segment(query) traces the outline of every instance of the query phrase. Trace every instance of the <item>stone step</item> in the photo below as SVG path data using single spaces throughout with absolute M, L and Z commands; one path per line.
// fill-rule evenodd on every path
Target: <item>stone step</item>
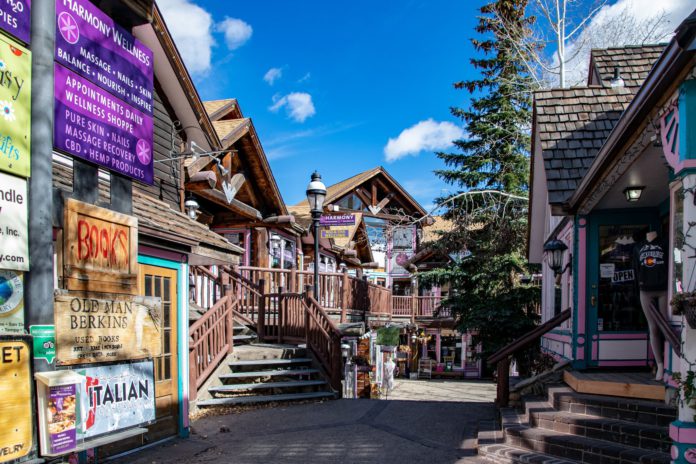
M 492 444 L 490 445 L 480 446 L 478 452 L 480 457 L 486 462 L 500 464 L 577 464 L 578 461 L 572 461 L 561 459 L 557 457 L 504 444 Z
M 318 369 L 279 369 L 277 370 L 256 371 L 246 372 L 235 372 L 218 376 L 221 380 L 230 379 L 242 378 L 265 377 L 308 375 L 319 373 Z
M 550 455 L 563 459 L 589 463 L 596 462 L 611 464 L 667 464 L 671 461 L 669 454 L 653 450 L 647 450 L 602 440 L 562 433 L 555 431 L 537 428 L 533 428 L 523 424 L 516 424 L 505 427 L 505 444 L 510 446 Z
M 236 334 L 232 336 L 234 342 L 250 341 L 255 340 L 258 338 L 256 334 L 250 335 L 252 334 L 246 334 L 238 335 Z
M 272 395 L 248 396 L 237 397 L 215 398 L 198 402 L 197 407 L 226 406 L 260 403 L 309 400 L 316 399 L 327 399 L 335 397 L 334 393 L 328 392 L 311 392 L 309 393 L 295 393 Z
M 593 416 L 659 426 L 668 427 L 670 423 L 676 419 L 677 411 L 675 407 L 666 405 L 662 402 L 586 394 L 577 393 L 566 387 L 553 387 L 548 389 L 549 401 L 556 410 L 569 412 L 577 414 L 584 414 Z
M 282 388 L 300 388 L 314 386 L 322 386 L 327 384 L 327 382 L 323 380 L 299 380 L 297 381 L 251 383 L 235 384 L 218 386 L 209 388 L 208 391 L 212 393 L 233 393 L 239 391 L 267 389 Z
M 660 451 L 666 453 L 670 451 L 672 441 L 669 436 L 669 427 L 642 424 L 634 422 L 570 413 L 566 411 L 548 411 L 546 412 L 531 412 L 530 425 L 544 429 L 564 433 L 568 433 L 578 436 L 603 440 L 648 450 Z
M 279 358 L 273 359 L 244 360 L 241 360 L 230 362 L 229 365 L 231 368 L 238 367 L 257 366 L 278 365 L 284 365 L 301 364 L 312 363 L 312 358 L 293 358 L 283 359 Z

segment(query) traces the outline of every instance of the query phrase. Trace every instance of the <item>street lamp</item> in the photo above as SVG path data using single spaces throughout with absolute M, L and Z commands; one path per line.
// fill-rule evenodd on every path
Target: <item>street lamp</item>
M 319 302 L 319 225 L 320 219 L 323 209 L 323 205 L 326 195 L 326 188 L 321 179 L 321 175 L 316 171 L 312 174 L 310 183 L 307 187 L 306 194 L 310 209 L 313 224 L 314 246 L 314 284 L 313 288 L 314 294 L 314 298 Z

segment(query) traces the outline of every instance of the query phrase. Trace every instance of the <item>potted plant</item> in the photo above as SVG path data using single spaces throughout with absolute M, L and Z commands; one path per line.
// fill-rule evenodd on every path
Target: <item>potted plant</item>
M 691 329 L 696 329 L 696 292 L 692 291 L 688 292 L 676 293 L 670 302 L 672 309 L 674 315 L 684 315 L 688 324 Z
M 696 397 L 696 373 L 689 368 L 684 379 L 681 374 L 682 373 L 676 372 L 672 374 L 672 378 L 677 384 L 678 389 L 681 394 L 681 398 L 687 406 L 691 407 L 693 402 Z M 696 414 L 694 417 L 694 421 L 696 421 Z

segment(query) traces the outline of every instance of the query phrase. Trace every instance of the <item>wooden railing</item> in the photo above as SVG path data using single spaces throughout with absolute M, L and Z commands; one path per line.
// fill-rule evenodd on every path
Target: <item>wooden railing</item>
M 507 407 L 509 399 L 509 379 L 510 359 L 512 355 L 531 344 L 535 342 L 544 335 L 567 320 L 571 317 L 571 309 L 566 309 L 551 319 L 535 328 L 502 348 L 488 358 L 487 363 L 492 366 L 497 363 L 497 391 L 496 404 L 500 407 Z
M 412 296 L 392 296 L 393 316 L 411 316 L 413 308 L 412 307 Z
M 227 292 L 199 319 L 190 326 L 189 335 L 191 340 L 189 350 L 189 382 L 191 399 L 195 399 L 196 393 L 210 375 L 233 349 L 233 329 L 234 323 L 233 314 L 239 303 L 231 293 L 231 289 L 227 287 Z
M 330 384 L 334 390 L 340 391 L 341 387 L 342 365 L 341 342 L 341 334 L 337 327 L 321 306 L 312 296 L 310 291 L 308 291 L 304 305 L 305 309 L 305 334 L 307 347 L 311 350 L 327 372 L 330 380 Z
M 663 313 L 657 309 L 654 301 L 651 301 L 648 308 L 652 314 L 655 321 L 665 340 L 669 342 L 676 355 L 682 357 L 681 338 L 672 327 L 671 323 Z

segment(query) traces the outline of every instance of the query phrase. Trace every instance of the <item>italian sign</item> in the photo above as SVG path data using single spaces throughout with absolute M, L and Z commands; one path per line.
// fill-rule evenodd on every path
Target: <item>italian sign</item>
M 69 199 L 65 201 L 64 214 L 64 260 L 65 264 L 64 277 L 68 289 L 103 292 L 136 294 L 138 266 L 137 259 L 137 218 L 119 213 L 75 200 Z
M 44 359 L 48 364 L 52 364 L 56 356 L 55 343 L 55 327 L 52 325 L 32 325 L 30 328 L 30 333 L 33 338 L 33 351 L 35 360 Z
M 24 333 L 24 328 L 23 273 L 19 272 L 0 270 L 0 333 Z
M 61 66 L 56 64 L 54 85 L 55 97 L 54 146 L 58 149 L 139 181 L 152 184 L 153 179 L 153 118 L 132 107 L 83 78 Z
M 84 386 L 86 394 L 81 396 L 81 408 L 84 417 L 81 434 L 86 439 L 109 433 L 153 422 L 156 418 L 155 411 L 155 387 L 153 362 L 149 360 L 135 363 L 92 367 L 75 371 L 87 378 Z
M 341 215 L 322 215 L 320 218 L 320 226 L 332 226 L 355 225 L 355 216 L 352 214 L 343 214 Z
M 0 268 L 5 269 L 23 271 L 29 271 L 27 211 L 27 181 L 4 173 L 0 173 Z
M 0 170 L 26 177 L 30 175 L 31 82 L 31 54 L 16 42 L 10 39 L 0 35 Z M 0 0 L 0 19 L 2 16 L 1 7 L 3 0 Z
M 55 60 L 59 63 L 148 115 L 153 114 L 153 52 L 124 29 L 120 27 L 106 14 L 86 0 L 56 0 L 56 31 Z
M 50 453 L 55 455 L 67 453 L 75 449 L 77 445 L 77 384 L 68 384 L 48 387 L 48 400 L 46 404 L 47 411 L 46 412 L 48 432 L 50 448 Z
M 134 296 L 115 296 L 111 298 L 89 294 L 83 296 L 57 291 L 54 302 L 54 311 L 58 365 L 140 359 L 159 355 L 161 351 L 161 298 Z
M 343 229 L 335 229 L 321 230 L 320 234 L 321 238 L 331 239 L 334 238 L 347 238 L 349 235 L 349 230 L 345 228 Z
M 31 6 L 31 0 L 0 0 L 0 28 L 27 44 L 30 42 Z
M 26 456 L 32 447 L 33 439 L 31 372 L 30 368 L 31 358 L 28 341 L 10 337 L 0 337 L 0 412 L 0 462 L 12 461 Z

